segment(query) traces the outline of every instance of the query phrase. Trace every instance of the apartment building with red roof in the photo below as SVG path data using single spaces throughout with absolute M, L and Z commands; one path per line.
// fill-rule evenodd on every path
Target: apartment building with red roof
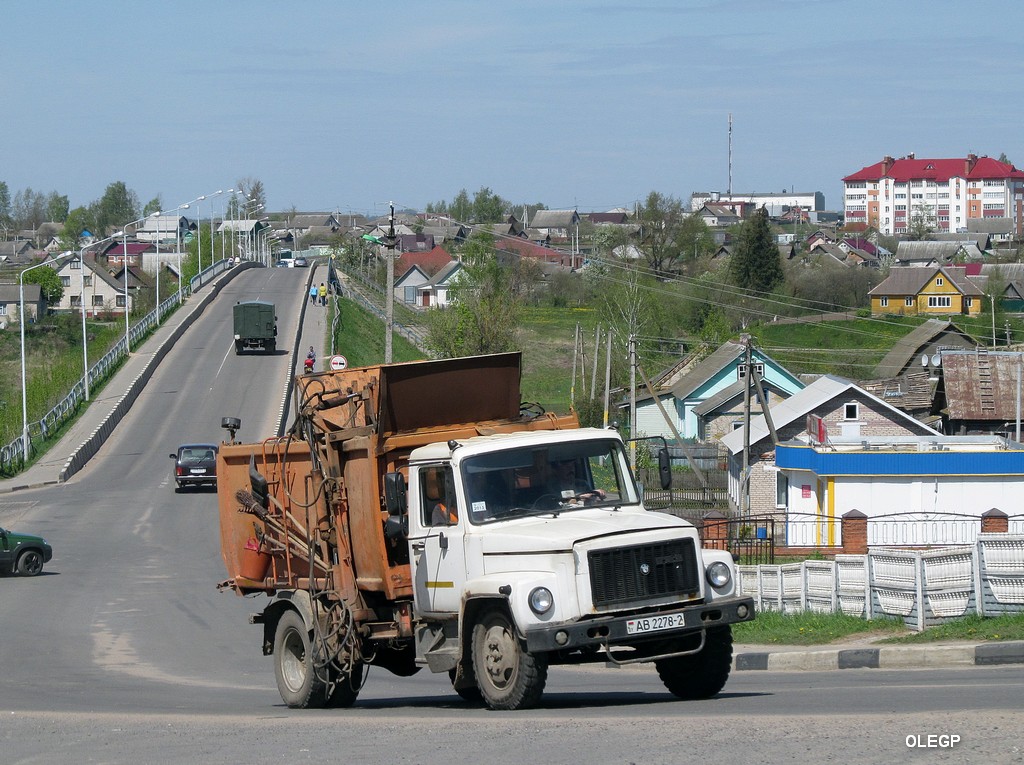
M 1020 235 L 1024 226 L 1024 172 L 1007 163 L 985 156 L 970 154 L 963 158 L 945 159 L 920 159 L 910 154 L 898 159 L 886 156 L 882 161 L 866 167 L 844 178 L 844 211 L 847 224 L 862 223 L 875 228 L 882 234 L 898 235 L 907 233 L 916 215 L 923 215 L 940 232 L 967 231 L 969 220 L 988 218 L 1011 218 L 1015 234 Z

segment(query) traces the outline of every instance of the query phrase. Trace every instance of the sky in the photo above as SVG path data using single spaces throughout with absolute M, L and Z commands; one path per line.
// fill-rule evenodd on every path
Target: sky
M 2 0 L 0 47 L 0 177 L 13 195 L 22 189 L 66 194 L 72 208 L 98 200 L 111 182 L 123 181 L 144 204 L 158 195 L 165 210 L 255 177 L 265 185 L 268 210 L 330 211 L 385 215 L 388 204 L 415 209 L 485 187 L 509 201 L 591 212 L 633 206 L 653 190 L 688 201 L 693 191 L 729 191 L 742 193 L 822 191 L 827 209 L 841 209 L 842 178 L 889 155 L 940 158 L 1004 154 L 1024 168 L 1024 4 L 1014 0 L 757 0 L 648 0 L 630 4 L 601 0 L 302 2 L 180 0 L 176 2 Z

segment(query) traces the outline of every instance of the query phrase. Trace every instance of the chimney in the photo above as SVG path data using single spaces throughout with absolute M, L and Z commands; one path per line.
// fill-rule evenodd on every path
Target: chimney
M 893 157 L 889 156 L 884 156 L 882 163 L 881 176 L 887 176 L 892 167 L 894 162 Z
M 969 153 L 965 160 L 965 177 L 970 175 L 976 164 L 978 159 L 977 154 Z

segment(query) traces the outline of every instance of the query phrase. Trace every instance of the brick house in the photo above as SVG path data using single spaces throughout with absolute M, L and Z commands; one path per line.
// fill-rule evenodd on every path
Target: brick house
M 822 428 L 820 435 L 826 443 L 830 437 L 853 439 L 868 437 L 940 436 L 938 432 L 848 380 L 830 375 L 825 375 L 780 403 L 769 407 L 778 440 L 782 443 L 807 434 L 809 417 Z M 749 485 L 749 514 L 775 516 L 781 520 L 787 516 L 790 492 L 785 474 L 779 472 L 775 464 L 775 448 L 764 415 L 751 419 L 749 442 L 745 428 L 738 428 L 721 439 L 728 452 L 730 507 L 739 509 L 741 502 L 741 477 L 744 447 L 748 447 Z

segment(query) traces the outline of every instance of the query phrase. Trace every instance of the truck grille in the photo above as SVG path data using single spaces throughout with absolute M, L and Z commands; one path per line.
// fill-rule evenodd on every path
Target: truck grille
M 699 573 L 693 540 L 688 538 L 622 548 L 590 551 L 588 555 L 593 603 L 598 608 L 623 603 L 657 598 L 669 595 L 694 594 L 699 591 Z

